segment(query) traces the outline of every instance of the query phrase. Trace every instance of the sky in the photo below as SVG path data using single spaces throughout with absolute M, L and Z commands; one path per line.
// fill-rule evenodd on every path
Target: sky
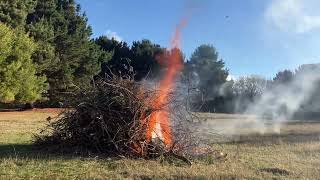
M 134 41 L 146 39 L 165 47 L 169 46 L 170 39 L 176 26 L 183 17 L 188 17 L 188 25 L 183 29 L 181 47 L 188 59 L 192 53 L 200 44 L 212 44 L 218 52 L 221 59 L 225 60 L 226 66 L 233 77 L 248 75 L 259 75 L 270 79 L 280 70 L 288 69 L 293 70 L 302 64 L 320 62 L 320 0 L 314 0 L 193 0 L 89 0 L 77 0 L 86 14 L 93 29 L 93 37 L 104 35 L 128 42 L 130 44 Z

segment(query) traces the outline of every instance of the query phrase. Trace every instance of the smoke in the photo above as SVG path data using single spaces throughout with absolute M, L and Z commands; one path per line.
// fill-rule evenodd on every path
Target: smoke
M 320 64 L 310 64 L 308 65 L 303 65 L 299 68 L 297 70 L 292 80 L 288 82 L 278 83 L 272 83 L 271 87 L 266 88 L 259 98 L 258 98 L 245 109 L 245 114 L 253 114 L 257 116 L 257 121 L 260 122 L 259 128 L 261 133 L 265 132 L 267 126 L 271 124 L 275 133 L 280 133 L 281 124 L 286 121 L 296 118 L 296 115 L 302 112 L 307 112 L 304 116 L 300 116 L 300 118 L 308 118 L 306 115 L 316 110 L 319 110 L 320 102 L 316 102 L 312 103 L 313 99 L 319 89 L 320 75 Z
M 212 141 L 216 141 L 220 139 L 225 140 L 229 138 L 235 139 L 240 138 L 240 134 L 257 133 L 263 134 L 268 133 L 281 133 L 281 126 L 286 122 L 300 120 L 311 120 L 311 118 L 320 118 L 320 64 L 301 65 L 293 74 L 292 78 L 285 81 L 268 81 L 260 77 L 254 76 L 250 76 L 243 78 L 238 78 L 234 83 L 228 82 L 221 86 L 220 91 L 221 96 L 230 93 L 230 88 L 232 89 L 234 98 L 232 103 L 234 107 L 235 112 L 241 112 L 241 114 L 214 114 L 208 113 L 200 115 L 203 121 L 200 128 L 203 136 L 212 134 L 219 135 L 217 136 L 210 136 Z M 239 94 L 245 94 L 243 99 Z

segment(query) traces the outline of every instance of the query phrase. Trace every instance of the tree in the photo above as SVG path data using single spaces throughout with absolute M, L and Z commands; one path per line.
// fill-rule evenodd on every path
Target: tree
M 289 70 L 286 70 L 278 72 L 274 78 L 273 77 L 273 82 L 277 84 L 286 84 L 290 83 L 293 79 L 294 77 L 294 73 Z
M 205 44 L 198 47 L 191 56 L 190 60 L 186 64 L 184 72 L 184 79 L 192 79 L 193 82 L 196 82 L 195 86 L 198 90 L 199 99 L 203 103 L 206 101 L 212 101 L 219 96 L 219 92 L 220 88 L 226 81 L 228 74 L 228 70 L 225 69 L 225 64 L 223 60 L 218 58 L 218 53 L 212 45 L 207 45 Z
M 37 0 L 1 0 L 0 3 L 0 22 L 5 23 L 5 24 L 14 28 L 21 27 L 23 28 L 24 27 L 27 15 L 31 12 L 35 4 L 35 1 Z
M 87 18 L 85 14 L 82 14 L 80 6 L 76 4 L 74 0 L 37 0 L 37 1 L 34 11 L 27 16 L 27 29 L 39 45 L 39 49 L 37 49 L 33 55 L 33 61 L 38 65 L 38 75 L 46 75 L 50 84 L 49 95 L 50 100 L 54 102 L 62 101 L 64 94 L 69 92 L 80 86 L 84 86 L 89 84 L 94 76 L 100 72 L 100 67 L 102 63 L 108 60 L 107 54 L 100 50 L 98 46 L 90 38 L 92 32 L 91 28 L 87 23 Z
M 295 102 L 299 102 L 299 107 L 295 113 L 296 118 L 307 119 L 309 120 L 312 119 L 318 120 L 320 115 L 320 79 L 320 65 L 319 63 L 317 64 L 306 64 L 302 65 L 295 70 L 294 80 L 290 87 L 292 89 Z M 300 98 L 300 102 L 298 101 Z
M 267 84 L 267 80 L 259 76 L 254 75 L 250 75 L 252 76 L 240 77 L 238 80 L 237 79 L 233 85 L 233 91 L 236 96 L 241 97 L 247 98 L 251 101 L 252 101 L 257 97 L 261 95 L 266 90 Z
M 54 38 L 54 31 L 52 25 L 47 21 L 43 19 L 42 19 L 38 22 L 36 22 L 27 26 L 28 31 L 31 37 L 35 40 L 38 45 L 38 47 L 35 51 L 32 56 L 32 58 L 34 62 L 37 66 L 37 73 L 42 75 L 46 75 L 47 77 L 51 77 L 50 74 L 54 72 L 58 63 L 58 58 L 56 57 L 55 46 L 53 42 Z
M 252 76 L 246 76 L 238 78 L 234 83 L 232 87 L 233 92 L 234 96 L 235 112 L 242 112 L 246 111 L 248 107 L 260 97 L 262 96 L 262 95 L 266 90 L 268 82 L 267 80 L 259 76 L 255 75 L 250 75 Z
M 54 71 L 54 67 L 57 65 L 58 59 L 56 56 L 56 51 L 54 42 L 56 34 L 56 29 L 54 26 L 54 21 L 59 18 L 59 14 L 57 10 L 57 5 L 56 0 L 36 0 L 36 3 L 33 12 L 28 14 L 26 21 L 26 29 L 29 33 L 32 38 L 37 42 L 38 46 L 36 50 L 33 55 L 33 61 L 37 64 L 37 68 L 38 72 L 47 76 L 50 77 L 50 73 Z
M 127 74 L 130 70 L 129 66 L 131 65 L 131 59 L 132 55 L 129 47 L 126 42 L 120 42 L 114 39 L 114 38 L 110 39 L 106 36 L 102 36 L 96 39 L 95 38 L 95 43 L 106 53 L 111 53 L 111 58 L 109 61 L 102 63 L 101 67 L 101 71 L 98 76 L 103 77 L 108 76 L 112 76 L 112 74 L 119 76 Z
M 160 45 L 154 44 L 149 40 L 143 39 L 145 40 L 139 41 L 134 41 L 132 46 L 131 49 L 132 55 L 131 60 L 132 60 L 131 64 L 136 74 L 135 79 L 140 80 L 147 77 L 147 78 L 152 79 L 158 76 L 160 72 L 161 68 L 158 57 L 159 58 L 165 51 L 165 49 L 160 47 Z
M 26 103 L 32 103 L 41 98 L 47 87 L 46 80 L 43 76 L 36 76 L 36 71 L 35 66 L 32 61 L 31 56 L 35 49 L 36 45 L 24 32 L 17 30 L 13 30 L 1 23 L 0 24 L 0 102 L 9 103 L 9 102 Z
M 112 38 L 110 39 L 105 36 L 101 36 L 94 41 L 106 52 L 111 52 L 112 56 L 111 60 L 103 64 L 102 65 L 100 76 L 110 75 L 110 73 L 117 75 L 125 75 L 128 73 L 135 73 L 135 79 L 139 81 L 145 78 L 155 78 L 159 73 L 161 68 L 157 58 L 165 52 L 164 48 L 161 48 L 160 45 L 154 44 L 149 40 L 145 39 L 141 41 L 134 41 L 131 48 L 130 48 L 126 42 L 120 42 Z

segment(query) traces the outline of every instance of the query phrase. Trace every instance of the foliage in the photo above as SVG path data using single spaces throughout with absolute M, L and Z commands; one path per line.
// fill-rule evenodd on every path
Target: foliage
M 113 53 L 111 60 L 103 64 L 99 76 L 104 77 L 108 75 L 114 74 L 118 76 L 133 72 L 135 73 L 135 80 L 139 81 L 145 78 L 152 79 L 159 75 L 161 67 L 157 59 L 160 55 L 164 53 L 164 48 L 161 48 L 160 45 L 154 44 L 150 41 L 145 39 L 141 41 L 134 41 L 130 48 L 126 42 L 119 42 L 113 38 L 109 39 L 109 38 L 105 36 L 101 36 L 95 40 L 96 44 L 100 46 L 104 51 Z M 132 66 L 132 69 L 128 68 Z
M 112 54 L 112 58 L 107 62 L 102 63 L 101 67 L 101 71 L 98 76 L 103 77 L 110 76 L 113 74 L 118 75 L 116 76 L 121 76 L 121 74 L 127 74 L 130 70 L 128 66 L 127 66 L 130 62 L 131 53 L 130 48 L 126 42 L 120 42 L 114 39 L 109 39 L 109 38 L 105 36 L 98 37 L 100 38 L 95 39 L 95 43 L 105 52 L 111 52 Z
M 215 48 L 211 45 L 201 45 L 195 50 L 190 59 L 186 65 L 186 73 L 192 75 L 198 83 L 198 87 L 202 97 L 205 99 L 214 99 L 219 93 L 219 89 L 221 85 L 225 83 L 228 75 L 228 71 L 224 68 L 224 61 L 218 58 L 218 54 Z
M 197 104 L 208 106 L 210 106 L 205 108 L 213 110 L 216 102 L 212 103 L 209 102 L 209 105 L 205 105 L 207 101 L 213 101 L 220 96 L 219 94 L 220 88 L 226 81 L 228 74 L 228 70 L 225 69 L 225 64 L 223 60 L 219 59 L 218 54 L 215 48 L 211 45 L 203 44 L 198 47 L 191 56 L 190 60 L 186 64 L 185 69 L 183 74 L 185 81 L 189 81 L 193 83 L 193 87 L 197 89 L 198 95 L 197 99 L 195 103 Z
M 147 77 L 152 79 L 156 77 L 160 73 L 161 67 L 159 63 L 159 59 L 156 59 L 160 57 L 165 51 L 165 49 L 160 47 L 160 45 L 154 44 L 150 41 L 145 39 L 141 41 L 134 41 L 131 48 L 132 56 L 132 62 L 131 64 L 136 72 L 136 74 L 135 79 L 140 80 Z
M 0 3 L 0 22 L 5 23 L 5 24 L 14 28 L 21 27 L 23 28 L 24 27 L 26 18 L 29 12 L 30 13 L 31 12 L 35 4 L 35 1 L 37 0 L 1 0 Z
M 294 73 L 292 71 L 288 70 L 283 70 L 285 71 L 279 71 L 273 79 L 273 82 L 279 84 L 286 84 L 290 83 L 293 79 L 294 77 Z
M 13 30 L 1 23 L 0 24 L 0 102 L 9 103 L 7 102 L 31 103 L 37 100 L 41 99 L 42 94 L 44 93 L 47 87 L 46 80 L 43 76 L 36 76 L 36 71 L 35 66 L 32 61 L 31 56 L 35 49 L 36 45 L 28 36 L 28 35 L 18 30 Z
M 100 64 L 108 60 L 110 56 L 106 53 L 100 50 L 98 46 L 92 41 L 90 40 L 91 32 L 91 27 L 87 25 L 87 19 L 85 14 L 81 14 L 80 6 L 76 4 L 73 0 L 38 0 L 33 13 L 32 11 L 27 17 L 27 29 L 40 46 L 33 55 L 33 59 L 37 66 L 38 73 L 47 77 L 50 86 L 49 93 L 50 100 L 54 102 L 60 101 L 64 98 L 63 94 L 74 90 L 76 87 L 89 84 L 93 77 L 100 72 Z
M 6 86 L 2 87 L 2 101 L 11 102 L 21 102 L 34 101 L 39 98 L 39 94 L 43 93 L 46 86 L 44 82 L 44 76 L 50 86 L 45 94 L 48 101 L 46 105 L 57 106 L 63 102 L 64 98 L 77 89 L 87 87 L 96 79 L 115 76 L 122 76 L 133 73 L 136 81 L 140 81 L 145 79 L 155 81 L 164 70 L 166 61 L 161 62 L 171 51 L 146 39 L 135 41 L 130 45 L 126 42 L 113 39 L 105 36 L 101 36 L 91 40 L 92 30 L 88 23 L 87 17 L 75 0 L 0 0 L 0 22 L 11 28 L 15 29 L 13 34 L 2 35 L 0 59 L 16 59 L 14 64 L 5 68 L 2 61 L 1 73 L 6 72 L 6 76 L 2 75 L 3 83 L 6 77 Z M 288 85 L 300 74 L 311 69 L 311 65 L 301 67 L 294 72 L 287 70 L 278 72 L 271 82 L 265 82 L 253 77 L 241 78 L 234 83 L 226 80 L 229 73 L 223 60 L 219 58 L 217 50 L 211 45 L 203 44 L 196 48 L 189 60 L 186 61 L 182 77 L 183 82 L 188 86 L 187 92 L 193 91 L 188 105 L 194 110 L 217 112 L 230 112 L 232 101 L 239 98 L 251 101 L 260 96 L 263 91 L 271 91 L 279 85 Z M 26 34 L 33 39 L 36 45 L 30 45 L 27 50 L 12 52 L 14 40 L 10 40 L 11 36 L 18 36 L 23 39 L 27 39 L 21 34 Z M 23 66 L 30 67 L 28 71 L 18 71 L 21 61 L 18 57 L 26 55 L 23 59 L 29 59 L 30 52 L 32 62 L 25 61 Z M 23 82 L 25 87 L 29 87 L 34 90 L 24 89 L 31 98 L 22 96 L 18 88 L 12 88 Z M 28 80 L 18 83 L 27 72 L 32 74 Z M 318 96 L 315 91 L 310 97 L 316 100 Z M 8 72 L 20 72 L 10 75 Z M 182 51 L 180 58 L 184 59 Z M 36 89 L 36 84 L 41 84 Z M 30 84 L 27 82 L 35 82 Z
M 306 64 L 298 67 L 295 71 L 294 77 L 297 82 L 293 85 L 291 85 L 291 88 L 295 88 L 296 92 L 301 92 L 303 88 L 309 88 L 310 90 L 306 93 L 304 94 L 303 101 L 300 105 L 299 109 L 294 114 L 295 118 L 304 119 L 311 119 L 318 120 L 320 115 L 320 90 L 319 92 L 320 86 L 320 64 Z M 304 81 L 305 82 L 300 82 L 300 81 Z
M 233 91 L 236 96 L 241 97 L 247 98 L 251 101 L 255 100 L 253 99 L 259 96 L 266 90 L 267 84 L 267 80 L 259 76 L 254 75 L 250 75 L 252 76 L 241 77 L 237 80 L 235 82 L 233 85 Z

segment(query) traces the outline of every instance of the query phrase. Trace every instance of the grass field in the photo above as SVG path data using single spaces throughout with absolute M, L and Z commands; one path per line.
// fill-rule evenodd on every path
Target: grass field
M 46 116 L 55 116 L 57 112 L 49 111 L 28 111 L 26 112 L 0 112 L 0 179 L 275 179 L 319 179 L 320 171 L 320 123 L 310 122 L 302 122 L 288 123 L 283 125 L 281 131 L 284 133 L 278 134 L 268 133 L 264 135 L 259 135 L 253 131 L 240 132 L 237 139 L 212 145 L 217 149 L 227 154 L 227 158 L 222 160 L 208 158 L 201 160 L 194 160 L 193 165 L 189 166 L 178 163 L 170 163 L 167 161 L 156 160 L 104 159 L 98 157 L 86 158 L 82 157 L 57 155 L 36 152 L 32 145 L 32 134 L 37 132 L 45 123 Z M 209 123 L 229 121 L 241 121 L 241 116 L 212 114 L 206 114 L 204 119 Z

